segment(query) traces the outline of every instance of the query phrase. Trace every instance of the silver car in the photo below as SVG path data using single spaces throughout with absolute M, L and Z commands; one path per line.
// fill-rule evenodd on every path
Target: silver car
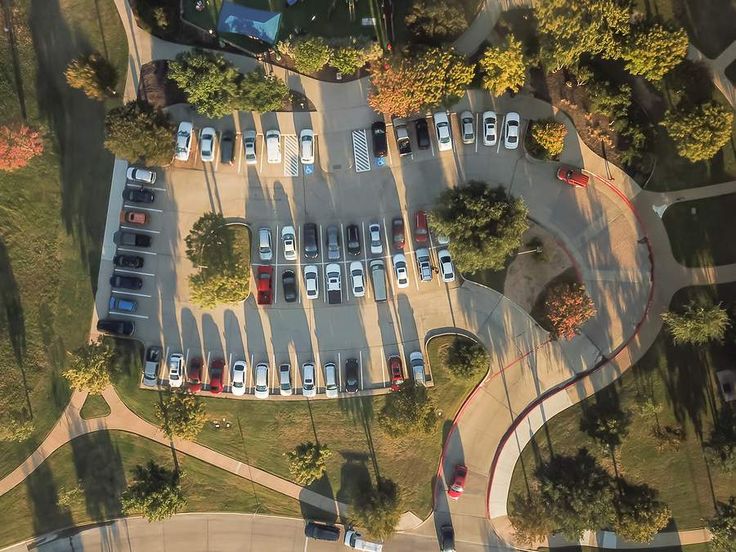
M 473 114 L 469 111 L 462 112 L 460 117 L 461 121 L 462 138 L 463 144 L 470 144 L 474 143 L 475 139 L 474 120 Z
M 243 130 L 243 139 L 244 151 L 245 163 L 251 165 L 256 164 L 257 160 L 256 151 L 256 137 L 257 135 L 255 130 Z
M 383 254 L 383 243 L 381 237 L 380 228 L 380 224 L 374 223 L 369 226 L 370 248 L 371 254 Z
M 331 225 L 327 227 L 326 238 L 327 255 L 328 259 L 332 261 L 340 259 L 340 234 L 337 225 Z

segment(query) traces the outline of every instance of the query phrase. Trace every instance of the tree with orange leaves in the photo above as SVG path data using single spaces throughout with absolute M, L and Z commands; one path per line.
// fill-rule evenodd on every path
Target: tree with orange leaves
M 20 169 L 28 165 L 30 159 L 41 154 L 44 149 L 44 144 L 40 133 L 25 125 L 17 125 L 13 126 L 0 126 L 0 170 L 9 171 Z

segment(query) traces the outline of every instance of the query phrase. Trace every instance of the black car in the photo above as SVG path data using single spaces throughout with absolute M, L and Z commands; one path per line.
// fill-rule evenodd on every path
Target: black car
M 126 187 L 123 191 L 123 199 L 127 201 L 134 203 L 154 203 L 155 196 L 153 192 L 142 187 L 140 188 L 134 188 Z
M 224 131 L 221 138 L 220 143 L 221 163 L 226 164 L 232 164 L 234 159 L 234 135 L 232 131 Z
M 417 141 L 419 149 L 428 149 L 430 146 L 430 137 L 428 129 L 428 124 L 426 119 L 422 118 L 415 121 L 415 126 L 417 137 Z
M 124 320 L 106 319 L 102 319 L 97 321 L 97 330 L 100 332 L 112 335 L 125 336 L 131 336 L 134 334 L 135 328 L 134 322 Z
M 313 223 L 305 223 L 303 227 L 304 234 L 303 235 L 303 245 L 305 258 L 314 259 L 319 256 L 319 241 L 317 235 L 317 226 Z
M 144 261 L 143 257 L 135 255 L 125 255 L 121 254 L 114 257 L 113 262 L 116 267 L 127 268 L 142 268 L 144 265 Z
M 373 142 L 374 156 L 378 158 L 385 157 L 388 153 L 386 133 L 386 126 L 384 122 L 376 122 L 372 124 L 371 129 L 372 138 Z
M 143 282 L 141 278 L 132 276 L 124 276 L 115 274 L 111 277 L 109 281 L 111 286 L 114 288 L 118 288 L 134 290 L 138 290 L 142 288 Z
M 134 232 L 120 231 L 114 235 L 114 242 L 118 245 L 134 247 L 150 247 L 151 243 L 151 236 Z
M 359 367 L 357 359 L 352 358 L 348 359 L 347 358 L 345 371 L 346 375 L 346 383 L 345 388 L 346 392 L 351 393 L 357 393 L 359 386 Z
M 455 552 L 454 533 L 454 528 L 450 525 L 443 525 L 440 530 L 440 536 L 441 552 Z
M 291 303 L 297 301 L 297 283 L 296 279 L 295 274 L 292 270 L 285 270 L 282 275 L 282 281 L 284 296 L 285 301 Z
M 318 540 L 333 541 L 338 541 L 340 536 L 340 529 L 332 525 L 319 524 L 314 522 L 308 522 L 305 528 L 305 535 Z
M 352 224 L 347 226 L 346 231 L 346 242 L 347 250 L 349 254 L 355 256 L 359 256 L 361 252 L 361 248 L 360 231 L 358 225 Z

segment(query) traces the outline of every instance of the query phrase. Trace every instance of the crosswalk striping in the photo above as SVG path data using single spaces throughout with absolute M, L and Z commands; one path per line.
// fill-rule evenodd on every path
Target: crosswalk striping
M 352 135 L 353 151 L 354 155 L 356 172 L 366 172 L 371 170 L 368 148 L 367 134 L 364 128 L 359 130 L 353 130 Z
M 297 136 L 295 135 L 284 135 L 284 176 L 291 177 L 295 177 L 299 175 L 299 152 Z

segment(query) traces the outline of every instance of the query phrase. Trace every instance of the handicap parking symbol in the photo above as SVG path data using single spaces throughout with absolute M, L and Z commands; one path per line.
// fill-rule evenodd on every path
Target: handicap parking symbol
M 313 174 L 314 170 L 314 165 L 312 164 L 306 164 L 308 165 L 304 165 L 304 173 L 305 175 L 309 175 Z
M 385 157 L 380 157 L 376 158 L 376 164 L 378 167 L 382 167 L 386 165 L 387 161 Z

